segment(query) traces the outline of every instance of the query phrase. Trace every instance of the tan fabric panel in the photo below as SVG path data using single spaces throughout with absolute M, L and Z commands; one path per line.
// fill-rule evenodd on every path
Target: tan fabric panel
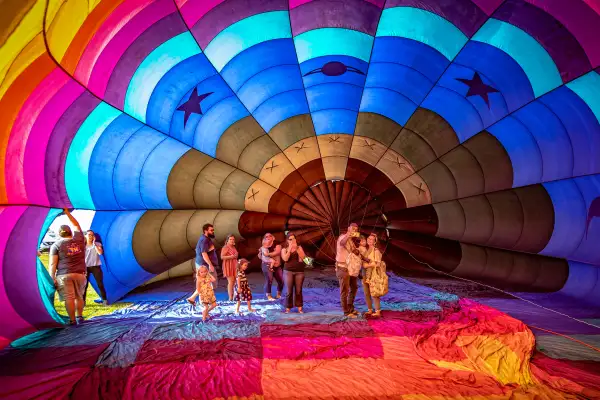
M 276 189 L 265 182 L 257 180 L 250 186 L 245 195 L 244 209 L 250 211 L 254 211 L 268 213 L 269 203 L 270 199 L 276 191 Z
M 222 209 L 239 210 L 244 210 L 245 198 L 246 193 L 256 178 L 240 170 L 234 170 L 225 180 L 221 188 L 219 200 Z
M 535 185 L 514 189 L 521 202 L 523 210 L 524 222 L 522 233 L 515 247 L 516 250 L 534 253 L 537 253 L 544 249 L 552 235 L 554 224 L 554 208 L 550 197 L 542 185 Z
M 375 167 L 381 171 L 395 184 L 411 175 L 415 172 L 409 161 L 393 150 L 388 149 L 381 158 Z
M 409 160 L 414 169 L 421 169 L 438 158 L 433 149 L 421 136 L 407 129 L 403 129 L 391 145 L 390 148 L 408 160 Z
M 313 160 L 320 158 L 319 146 L 317 141 L 316 136 L 314 136 L 302 140 L 293 144 L 284 150 L 285 154 L 297 170 L 303 165 Z
M 359 112 L 355 131 L 355 135 L 372 138 L 389 147 L 399 133 L 402 128 L 403 127 L 394 121 L 378 114 L 366 112 Z
M 514 268 L 513 253 L 506 251 L 486 247 L 485 250 L 487 254 L 487 263 L 483 273 L 482 278 L 489 281 L 502 283 L 505 287 L 508 278 L 512 272 L 513 268 Z
M 330 180 L 337 179 L 344 179 L 345 175 L 348 158 L 346 157 L 323 157 L 322 160 L 326 179 Z
M 483 172 L 477 160 L 466 148 L 459 146 L 440 158 L 440 161 L 444 163 L 453 174 L 457 188 L 457 198 L 472 196 L 484 193 L 485 185 Z
M 281 122 L 271 129 L 269 135 L 280 149 L 285 149 L 298 142 L 306 138 L 315 136 L 314 126 L 310 114 L 303 114 L 289 118 Z
M 178 277 L 187 276 L 191 276 L 194 272 L 194 259 L 190 259 L 181 264 L 177 265 L 145 282 L 141 286 L 145 286 L 155 282 L 161 281 Z
M 209 223 L 214 225 L 215 216 L 221 211 L 212 209 L 214 210 L 199 210 L 195 211 L 190 219 L 188 224 L 186 233 L 188 244 L 195 249 L 198 241 L 203 232 L 202 233 L 202 228 L 204 224 Z
M 535 255 L 523 254 L 515 254 L 514 261 L 514 266 L 511 274 L 508 278 L 508 283 L 518 286 L 522 286 L 529 287 L 533 286 L 535 282 L 538 278 L 541 272 L 541 262 L 543 258 Z
M 418 174 L 415 174 L 395 185 L 403 194 L 408 208 L 427 204 L 431 204 L 431 193 L 426 183 Z
M 164 221 L 171 211 L 165 210 L 154 210 L 145 212 L 138 222 L 133 233 L 132 246 L 135 257 L 138 262 L 146 271 L 157 274 L 163 272 L 170 262 L 162 250 L 159 238 L 162 225 Z
M 464 211 L 461 205 L 458 201 L 450 201 L 441 203 L 433 204 L 438 220 L 438 227 L 436 236 L 449 239 L 458 240 L 462 240 L 466 227 L 466 218 L 464 214 Z
M 219 202 L 221 188 L 225 180 L 236 168 L 217 160 L 213 160 L 202 170 L 198 176 L 194 186 L 194 199 L 196 207 L 193 208 L 202 208 L 206 209 L 217 208 L 221 208 L 220 201 Z
M 296 169 L 294 167 L 284 153 L 280 152 L 266 162 L 260 173 L 259 178 L 260 179 L 268 183 L 275 188 L 279 188 L 284 179 Z
M 436 203 L 456 199 L 458 194 L 456 184 L 454 177 L 448 168 L 448 167 L 438 160 L 437 160 L 420 171 L 420 175 L 430 189 L 431 193 L 432 202 Z
M 567 261 L 562 259 L 546 257 L 542 257 L 540 263 L 540 272 L 533 286 L 536 289 L 550 292 L 559 290 L 563 287 L 567 280 L 569 272 L 569 267 Z
M 191 149 L 182 156 L 175 164 L 170 173 L 167 183 L 167 195 L 170 203 L 174 209 L 193 209 L 197 207 L 194 201 L 194 187 L 197 177 L 205 166 L 214 159 L 209 156 L 192 149 Z
M 280 153 L 281 151 L 268 135 L 263 135 L 248 145 L 243 151 L 239 159 L 238 168 L 256 177 L 258 177 L 268 160 Z
M 443 118 L 434 112 L 423 108 L 418 108 L 408 121 L 404 127 L 418 134 L 431 146 L 438 157 L 446 153 L 450 150 L 459 145 L 459 140 L 453 129 L 447 121 Z
M 342 134 L 329 134 L 325 135 L 321 135 L 317 136 L 321 157 L 340 156 L 346 157 L 350 154 L 350 150 L 352 145 L 353 137 L 352 135 Z
M 238 166 L 238 160 L 248 145 L 256 139 L 265 134 L 264 130 L 260 126 L 252 116 L 247 116 L 229 127 L 223 134 L 219 140 L 216 151 L 216 158 L 233 166 Z
M 507 191 L 498 192 L 487 194 L 486 196 L 493 210 L 493 223 L 494 229 L 487 243 L 489 246 L 509 249 L 513 249 L 520 237 L 523 227 L 523 212 L 521 204 L 518 197 L 511 189 Z
M 358 136 L 354 136 L 350 153 L 350 157 L 356 159 L 363 161 L 373 166 L 377 164 L 388 148 L 374 139 Z
M 195 211 L 181 210 L 175 210 L 168 214 L 164 221 L 160 230 L 159 237 L 160 245 L 167 258 L 171 261 L 181 262 L 182 257 L 190 259 L 194 254 L 194 247 L 190 246 L 187 240 L 187 227 Z
M 240 218 L 244 211 L 232 210 L 221 210 L 216 216 L 214 221 L 215 235 L 215 239 L 219 246 L 223 246 L 226 238 L 229 234 L 233 234 L 238 240 L 242 237 L 238 229 L 239 223 Z
M 476 196 L 471 198 L 460 199 L 459 202 L 463 208 L 466 222 L 464 235 L 461 240 L 466 242 L 480 244 L 486 244 L 493 232 L 494 228 L 494 218 L 493 211 L 485 196 Z
M 471 152 L 477 160 L 484 174 L 485 188 L 486 193 L 512 188 L 513 178 L 513 174 L 512 165 L 508 153 L 497 139 L 486 131 L 482 131 L 465 142 L 463 146 Z
M 453 275 L 469 279 L 477 279 L 481 276 L 486 266 L 487 260 L 487 253 L 483 247 L 468 244 L 464 243 L 460 243 L 462 256 L 459 264 L 451 273 Z

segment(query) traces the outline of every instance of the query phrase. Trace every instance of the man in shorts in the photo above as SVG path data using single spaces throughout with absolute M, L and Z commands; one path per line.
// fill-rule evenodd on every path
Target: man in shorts
M 65 214 L 73 225 L 75 232 L 73 233 L 69 225 L 60 225 L 59 232 L 60 239 L 53 244 L 50 249 L 50 264 L 49 271 L 50 275 L 53 280 L 59 294 L 60 301 L 64 301 L 71 325 L 83 322 L 84 295 L 87 280 L 86 275 L 85 250 L 85 240 L 80 226 L 78 222 L 71 214 L 68 209 L 64 209 Z

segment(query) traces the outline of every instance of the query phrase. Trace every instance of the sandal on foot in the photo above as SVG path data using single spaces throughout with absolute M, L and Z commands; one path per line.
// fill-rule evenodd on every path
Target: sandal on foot
M 286 308 L 284 312 L 285 314 L 289 314 L 290 313 L 290 309 L 288 308 Z

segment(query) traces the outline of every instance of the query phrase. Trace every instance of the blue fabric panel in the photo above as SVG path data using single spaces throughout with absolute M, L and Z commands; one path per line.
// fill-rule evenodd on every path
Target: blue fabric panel
M 573 164 L 573 154 L 570 139 L 563 126 L 555 115 L 549 109 L 539 102 L 534 102 L 514 114 L 514 118 L 519 120 L 535 138 L 541 152 L 543 161 L 543 170 L 542 181 L 546 182 L 548 181 L 568 178 L 572 176 Z
M 140 183 L 140 191 L 142 196 L 142 200 L 148 209 L 168 209 L 172 208 L 168 199 L 167 192 L 167 182 L 170 173 L 175 163 L 191 148 L 172 139 L 168 138 L 162 142 L 151 152 L 146 161 L 141 172 Z
M 129 139 L 135 132 L 143 127 L 143 124 L 127 115 L 123 114 L 113 121 L 107 128 L 100 138 L 91 156 L 89 180 L 93 200 L 98 210 L 117 210 L 121 208 L 117 201 L 113 189 L 113 183 L 115 164 L 120 153 L 123 147 Z
M 303 114 L 308 114 L 309 110 L 306 101 L 306 96 L 304 89 L 300 89 L 281 93 L 269 99 L 262 104 L 254 111 L 253 115 L 256 120 L 267 133 L 279 123 L 291 117 Z
M 168 138 L 149 127 L 143 127 L 132 135 L 122 149 L 116 161 L 114 169 L 114 180 L 113 184 L 115 196 L 119 205 L 123 209 L 133 209 L 138 210 L 147 208 L 142 199 L 141 195 L 140 178 L 142 170 L 151 152 L 162 142 Z
M 328 109 L 324 110 L 318 111 L 311 113 L 315 130 L 317 135 L 334 133 L 343 134 L 343 133 L 350 134 L 354 133 L 358 112 L 341 109 Z
M 533 89 L 525 73 L 519 64 L 507 54 L 493 46 L 481 42 L 469 41 L 457 56 L 453 64 L 465 66 L 482 74 L 491 82 L 493 87 L 499 90 L 506 101 L 509 111 L 511 112 L 535 99 Z
M 591 304 L 600 305 L 600 265 L 594 265 L 586 264 L 574 261 L 569 261 L 569 274 L 568 279 L 564 287 L 559 292 L 559 293 L 579 299 Z
M 252 113 L 267 100 L 278 94 L 289 91 L 303 89 L 303 83 L 299 76 L 297 65 L 285 65 L 268 69 L 257 74 L 252 77 L 238 90 L 237 94 L 240 99 L 248 110 Z M 271 103 L 272 106 L 276 107 L 280 105 L 279 103 Z
M 430 46 L 414 40 L 397 37 L 377 37 L 375 40 L 370 63 L 394 63 L 407 66 L 425 75 L 430 81 L 435 82 L 441 75 L 450 62 L 439 52 Z
M 135 258 L 132 247 L 132 239 L 135 226 L 145 211 L 131 211 L 129 212 L 96 212 L 91 229 L 99 234 L 102 239 L 105 249 L 111 249 L 105 253 L 103 269 L 104 275 L 104 283 L 109 302 L 114 302 L 142 283 L 154 276 L 142 269 Z
M 368 69 L 368 64 L 362 60 L 349 56 L 335 55 L 333 56 L 323 56 L 306 61 L 299 66 L 301 70 L 305 87 L 310 87 L 315 85 L 319 85 L 323 83 L 347 83 L 363 87 Z M 336 76 L 326 75 L 322 73 L 322 67 L 333 62 L 342 64 L 346 67 L 346 71 L 340 75 Z
M 600 125 L 594 114 L 584 101 L 567 87 L 563 86 L 542 97 L 539 101 L 554 112 L 560 119 L 562 124 L 568 132 L 573 146 L 574 158 L 573 176 L 578 176 L 587 174 L 600 172 Z
M 519 187 L 541 182 L 543 171 L 543 160 L 541 151 L 534 137 L 519 120 L 511 116 L 508 116 L 486 130 L 499 140 L 509 155 L 513 170 L 513 187 Z
M 241 103 L 237 97 L 230 96 L 224 99 L 217 104 L 213 106 L 206 112 L 197 125 L 193 136 L 190 140 L 195 148 L 213 157 L 216 157 L 216 150 L 219 139 L 226 130 L 236 122 L 249 115 L 248 111 Z M 186 139 L 185 143 L 189 143 Z
M 221 72 L 221 76 L 236 93 L 248 79 L 264 70 L 281 65 L 294 65 L 298 70 L 298 62 L 293 41 L 292 39 L 278 39 L 258 44 L 244 51 L 233 58 Z
M 411 100 L 414 104 L 420 104 L 432 88 L 433 84 L 425 75 L 411 68 L 402 65 L 390 63 L 372 63 L 369 68 L 369 73 L 364 87 L 381 88 L 395 91 Z
M 364 90 L 360 107 L 360 112 L 370 112 L 379 114 L 391 119 L 400 125 L 404 126 L 417 107 L 417 105 L 406 97 L 393 90 L 380 88 L 371 88 L 367 87 Z
M 171 120 L 170 133 L 171 136 L 191 146 L 194 142 L 194 137 L 199 126 L 210 127 L 215 123 L 213 119 L 216 116 L 209 117 L 215 108 L 218 110 L 217 115 L 218 123 L 212 132 L 220 134 L 230 126 L 240 119 L 239 113 L 242 109 L 245 117 L 248 114 L 241 102 L 236 98 L 231 90 L 219 75 L 214 75 L 196 85 L 198 96 L 213 92 L 209 96 L 203 99 L 200 104 L 203 115 L 195 114 L 190 114 L 187 122 L 184 127 L 184 111 L 176 110 Z M 188 101 L 193 90 L 193 87 L 181 99 L 177 105 L 177 108 Z M 231 113 L 225 113 L 222 112 L 224 106 L 221 102 L 225 102 L 225 107 L 231 107 Z M 208 117 L 207 123 L 202 122 Z
M 483 128 L 490 126 L 508 114 L 506 102 L 501 93 L 496 92 L 488 94 L 489 107 L 482 96 L 478 95 L 467 96 L 469 89 L 469 85 L 458 80 L 459 79 L 467 79 L 469 80 L 474 78 L 475 71 L 469 68 L 451 64 L 446 72 L 440 79 L 436 85 L 448 89 L 453 92 L 447 102 L 454 102 L 454 95 L 458 94 L 468 101 L 477 111 L 481 119 Z M 479 74 L 484 84 L 493 87 L 495 86 L 486 76 Z
M 146 114 L 146 118 L 147 124 L 163 132 L 167 133 L 170 131 L 171 123 L 177 108 L 182 102 L 182 98 L 188 98 L 191 91 L 194 87 L 198 87 L 199 93 L 212 91 L 214 90 L 207 90 L 202 86 L 202 82 L 211 77 L 217 75 L 216 71 L 204 54 L 198 54 L 178 64 L 166 73 L 158 83 L 150 98 Z M 225 84 L 221 87 L 226 88 Z M 206 105 L 203 101 L 202 106 Z
M 435 112 L 444 118 L 452 127 L 458 136 L 460 143 L 462 143 L 483 129 L 483 122 L 480 115 L 474 105 L 461 95 L 448 89 L 436 85 L 421 106 Z
M 551 238 L 544 249 L 539 253 L 545 255 L 557 257 L 568 257 L 576 251 L 580 244 L 583 237 L 587 211 L 585 202 L 581 192 L 576 184 L 573 180 L 560 181 L 545 183 L 543 185 L 551 198 L 554 208 L 554 229 Z
M 312 112 L 327 109 L 336 109 L 358 110 L 363 89 L 364 88 L 342 83 L 326 83 L 311 87 L 306 89 L 306 94 L 309 106 Z

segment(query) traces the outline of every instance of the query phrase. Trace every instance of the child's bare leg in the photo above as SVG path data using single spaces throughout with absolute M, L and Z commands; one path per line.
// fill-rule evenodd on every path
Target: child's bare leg
M 207 304 L 204 305 L 203 314 L 203 321 L 206 321 L 207 317 L 208 319 L 209 305 Z
M 251 301 L 247 301 L 247 305 L 248 309 L 249 312 L 253 312 L 255 311 L 251 306 Z
M 213 302 L 210 306 L 208 310 L 208 311 L 212 311 L 215 307 L 216 309 L 217 304 L 216 302 Z
M 236 314 L 239 314 L 240 313 L 239 308 L 240 310 L 241 301 L 237 301 L 236 308 Z

